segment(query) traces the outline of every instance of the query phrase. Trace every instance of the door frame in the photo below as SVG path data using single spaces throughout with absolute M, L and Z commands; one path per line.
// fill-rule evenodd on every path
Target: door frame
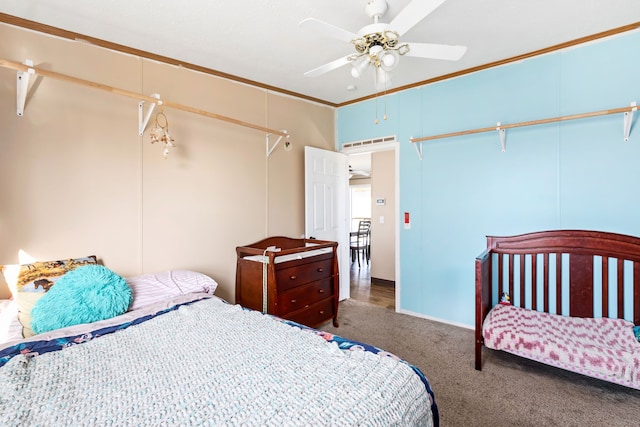
M 379 142 L 371 144 L 360 144 L 347 142 L 341 145 L 340 152 L 347 155 L 378 152 L 394 150 L 395 174 L 395 201 L 396 211 L 394 228 L 395 262 L 395 311 L 397 312 L 400 306 L 401 285 L 400 276 L 400 227 L 401 223 L 400 206 L 400 190 L 399 179 L 400 167 L 399 169 L 400 148 L 399 143 L 395 135 L 391 141 L 389 137 L 384 137 L 384 142 Z M 348 148 L 344 148 L 344 144 L 349 144 Z

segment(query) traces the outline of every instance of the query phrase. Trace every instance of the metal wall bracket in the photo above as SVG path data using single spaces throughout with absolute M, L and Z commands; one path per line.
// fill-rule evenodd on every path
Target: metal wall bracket
M 280 142 L 282 140 L 283 136 L 279 136 L 278 138 L 273 145 L 273 146 L 270 147 L 270 134 L 266 134 L 266 157 L 268 158 Z M 286 133 L 288 132 L 286 130 L 282 130 L 282 132 Z M 289 136 L 287 133 L 286 138 L 287 138 L 288 140 Z
M 633 120 L 634 112 L 637 111 L 637 105 L 635 101 L 630 103 L 630 106 L 633 107 L 630 111 L 626 112 L 624 112 L 623 122 L 624 130 L 624 141 L 627 142 L 629 141 L 630 133 Z
M 162 101 L 160 99 L 160 94 L 155 93 L 150 96 L 159 100 L 158 101 L 151 103 L 145 115 L 144 111 L 144 107 L 145 101 L 139 101 L 138 105 L 139 121 L 139 135 L 142 136 L 145 131 L 151 116 L 157 104 L 158 105 L 162 105 Z
M 496 129 L 496 130 L 499 134 L 501 146 L 501 151 L 504 152 L 506 151 L 506 129 L 502 128 L 501 127 L 501 122 L 497 122 Z
M 35 70 L 30 67 L 33 67 L 33 61 L 29 59 L 25 59 L 23 64 L 29 67 L 27 71 L 17 71 L 17 93 L 16 91 L 17 98 L 17 116 L 23 116 L 28 90 L 29 85 L 30 75 L 35 74 Z
M 423 146 L 422 142 L 416 142 L 418 143 L 414 143 L 414 147 L 418 156 L 419 160 L 423 160 Z M 410 139 L 410 143 L 413 138 L 413 136 Z

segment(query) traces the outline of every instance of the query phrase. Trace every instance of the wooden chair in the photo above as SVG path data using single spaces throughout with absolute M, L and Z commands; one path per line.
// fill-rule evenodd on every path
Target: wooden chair
M 360 257 L 368 264 L 370 259 L 370 236 L 371 220 L 361 220 L 359 222 L 358 231 L 350 233 L 350 246 L 352 262 L 353 262 L 357 259 L 359 268 L 361 265 Z

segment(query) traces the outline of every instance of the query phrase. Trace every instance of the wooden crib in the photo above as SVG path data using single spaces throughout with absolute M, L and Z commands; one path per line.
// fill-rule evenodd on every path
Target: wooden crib
M 475 369 L 482 370 L 483 325 L 489 312 L 499 301 L 504 292 L 508 293 L 511 305 L 536 311 L 578 318 L 613 318 L 624 319 L 640 326 L 640 238 L 608 232 L 577 230 L 553 230 L 503 237 L 487 236 L 487 249 L 475 259 L 476 295 Z

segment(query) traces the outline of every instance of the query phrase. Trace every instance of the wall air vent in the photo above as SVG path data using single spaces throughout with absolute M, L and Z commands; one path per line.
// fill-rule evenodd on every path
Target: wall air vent
M 377 151 L 383 149 L 388 149 L 394 145 L 396 141 L 396 136 L 385 136 L 387 137 L 382 137 L 364 140 L 349 142 L 342 144 L 341 152 L 346 153 L 350 153 L 364 151 Z

